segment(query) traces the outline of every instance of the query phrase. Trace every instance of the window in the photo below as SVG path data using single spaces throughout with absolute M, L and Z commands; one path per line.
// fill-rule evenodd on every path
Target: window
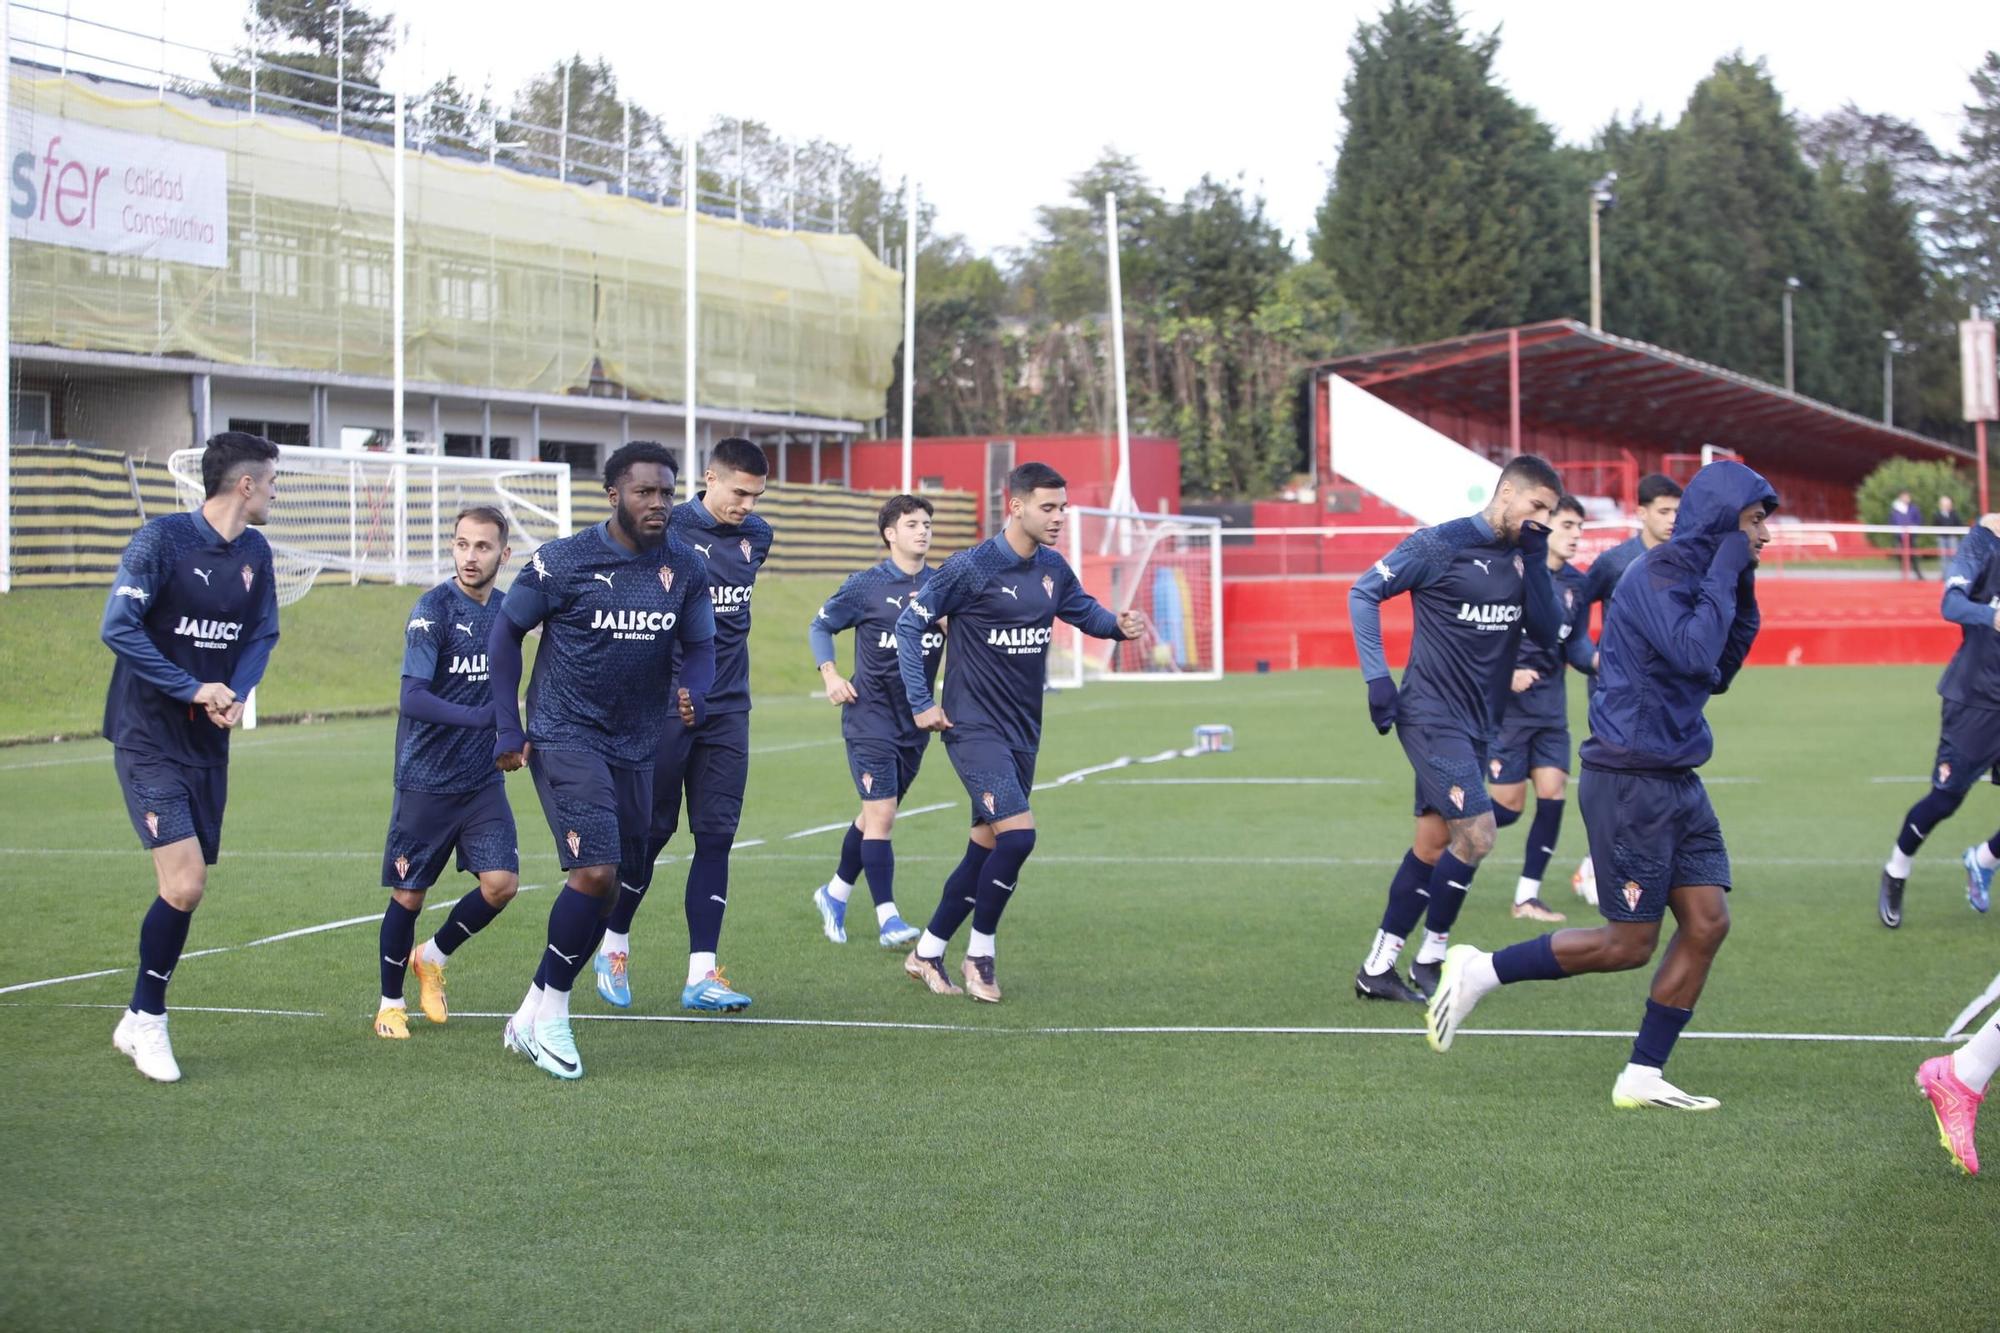
M 497 436 L 490 437 L 491 454 L 482 453 L 482 439 L 480 435 L 447 433 L 444 437 L 444 452 L 447 456 L 477 458 L 486 457 L 509 459 L 513 458 L 514 442 L 511 437 Z
M 11 416 L 10 439 L 12 443 L 22 445 L 45 444 L 50 443 L 52 428 L 51 396 L 49 392 L 24 390 L 11 394 Z
M 601 446 L 595 443 L 545 439 L 540 442 L 540 461 L 565 463 L 575 472 L 595 474 L 601 466 L 599 454 Z
M 228 430 L 248 433 L 260 436 L 278 445 L 304 447 L 310 445 L 310 424 L 234 418 L 229 418 Z

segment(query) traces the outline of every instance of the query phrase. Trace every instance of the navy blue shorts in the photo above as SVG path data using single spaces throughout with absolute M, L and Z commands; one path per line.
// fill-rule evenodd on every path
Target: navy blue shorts
M 1485 769 L 1483 747 L 1467 733 L 1451 729 L 1398 724 L 1395 731 L 1416 775 L 1414 814 L 1436 813 L 1448 820 L 1471 818 L 1492 811 L 1483 776 Z
M 1489 780 L 1496 784 L 1524 783 L 1535 769 L 1552 768 L 1569 774 L 1572 749 L 1568 725 L 1554 725 L 1523 719 L 1504 724 L 1497 745 L 1487 762 Z
M 206 865 L 217 863 L 227 790 L 227 765 L 203 766 L 186 765 L 121 749 L 114 749 L 114 766 L 133 827 L 144 847 L 150 851 L 191 837 L 198 840 Z
M 1667 911 L 1670 889 L 1707 885 L 1731 888 L 1731 867 L 1719 823 L 1700 778 L 1693 771 L 1632 773 L 1586 767 L 1580 787 L 1580 804 L 1595 868 L 1600 912 L 1608 921 L 1660 922 Z
M 652 770 L 642 767 L 623 767 L 589 751 L 549 751 L 537 746 L 530 750 L 529 766 L 542 807 L 555 840 L 561 866 L 565 871 L 584 866 L 619 865 L 643 852 L 652 793 Z
M 738 828 L 748 773 L 749 712 L 733 712 L 710 716 L 692 730 L 669 716 L 652 772 L 652 793 L 645 840 L 620 866 L 621 883 L 642 891 L 650 886 L 655 862 L 679 828 L 684 797 L 692 833 L 733 840 Z
M 1943 701 L 1940 739 L 1931 779 L 1934 790 L 1962 796 L 1989 774 L 2000 761 L 2000 711 L 1962 704 L 1948 699 Z
M 922 740 L 912 743 L 866 738 L 851 738 L 846 741 L 847 757 L 855 787 L 862 800 L 898 799 L 907 794 L 918 774 L 929 737 L 927 732 Z
M 971 823 L 994 823 L 1029 811 L 1029 795 L 1034 786 L 1035 752 L 1014 749 L 998 741 L 971 739 L 953 742 L 946 733 L 945 749 L 950 762 L 971 799 Z
M 383 887 L 423 891 L 434 885 L 455 849 L 459 871 L 476 875 L 490 871 L 519 872 L 518 837 L 503 783 L 492 782 L 466 793 L 444 794 L 396 789 L 384 852 L 382 878 Z

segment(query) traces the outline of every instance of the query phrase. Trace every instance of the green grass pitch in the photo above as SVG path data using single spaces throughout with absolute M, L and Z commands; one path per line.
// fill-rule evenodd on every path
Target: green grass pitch
M 1737 865 L 1734 930 L 1671 1075 L 1725 1103 L 1711 1116 L 1613 1113 L 1608 1090 L 1628 1046 L 1620 1036 L 1480 1036 L 1488 1028 L 1630 1033 L 1641 1010 L 1644 974 L 1514 988 L 1488 1000 L 1449 1056 L 1424 1048 L 1418 1012 L 1355 1001 L 1349 987 L 1409 832 L 1409 775 L 1394 741 L 1373 735 L 1352 673 L 1307 673 L 1192 685 L 1104 685 L 1050 699 L 1041 777 L 1188 744 L 1194 723 L 1233 724 L 1235 752 L 1103 772 L 1036 797 L 1041 839 L 1001 936 L 1001 1007 L 928 996 L 862 928 L 845 948 L 823 941 L 807 895 L 829 873 L 836 835 L 785 836 L 850 816 L 854 805 L 831 710 L 799 689 L 767 692 L 753 717 L 754 766 L 721 958 L 762 1021 L 579 1021 L 586 1079 L 560 1085 L 500 1049 L 500 1024 L 535 964 L 557 868 L 528 782 L 511 779 L 529 891 L 451 965 L 452 1021 L 392 1044 L 371 1036 L 376 977 L 373 921 L 242 948 L 266 936 L 379 913 L 378 858 L 389 804 L 390 720 L 262 729 L 238 739 L 224 857 L 189 943 L 172 991 L 182 1084 L 149 1086 L 109 1044 L 151 887 L 100 741 L 0 750 L 0 987 L 111 968 L 114 974 L 0 995 L 0 1327 L 299 1328 L 581 1324 L 689 1328 L 1974 1327 L 2000 1320 L 2000 1182 L 1952 1172 L 1910 1075 L 1942 1042 L 1717 1040 L 1717 1033 L 1935 1035 L 2000 966 L 2000 925 L 1966 909 L 1956 852 L 1990 830 L 1999 802 L 1982 787 L 1920 861 L 1899 933 L 1874 921 L 1876 868 L 1935 744 L 1933 670 L 1752 669 L 1710 711 L 1721 741 L 1708 775 Z M 954 807 L 908 820 L 898 839 L 900 905 L 921 922 L 962 845 L 961 791 L 935 748 L 911 800 Z M 685 959 L 677 867 L 668 866 L 635 929 L 634 1017 L 673 1019 Z M 1505 912 L 1523 843 L 1517 826 L 1482 871 L 1456 937 L 1491 947 L 1532 933 Z M 1573 807 L 1547 896 L 1588 925 L 1565 881 L 1583 846 Z M 450 876 L 431 895 L 441 908 L 470 881 Z M 2000 1174 L 2000 1126 L 1984 1139 Z M 580 990 L 579 1015 L 609 1013 Z

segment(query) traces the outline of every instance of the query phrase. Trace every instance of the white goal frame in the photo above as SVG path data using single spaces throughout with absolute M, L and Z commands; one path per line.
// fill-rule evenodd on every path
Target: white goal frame
M 1102 645 L 1061 620 L 1056 621 L 1048 683 L 1052 688 L 1069 689 L 1100 681 L 1215 681 L 1223 678 L 1224 636 L 1221 520 L 1213 517 L 1120 510 L 1073 505 L 1068 508 L 1063 542 L 1064 554 L 1079 579 L 1086 578 L 1086 555 L 1137 555 L 1141 562 L 1163 543 L 1197 534 L 1207 535 L 1210 606 L 1205 629 L 1213 649 L 1208 667 L 1192 670 L 1106 671 L 1092 665 L 1115 645 Z M 1143 580 L 1135 580 L 1119 590 L 1108 608 L 1121 614 L 1131 609 L 1140 594 Z M 1098 530 L 1095 543 L 1085 541 L 1086 519 Z

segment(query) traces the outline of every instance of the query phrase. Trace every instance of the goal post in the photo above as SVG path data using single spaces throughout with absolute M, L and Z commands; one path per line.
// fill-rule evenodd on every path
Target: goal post
M 1114 612 L 1141 611 L 1149 628 L 1140 639 L 1127 642 L 1098 640 L 1059 620 L 1051 639 L 1049 682 L 1062 689 L 1096 681 L 1219 680 L 1223 672 L 1222 556 L 1220 519 L 1173 514 L 1148 514 L 1072 505 L 1065 535 L 1065 554 L 1085 590 Z
M 347 582 L 438 582 L 451 571 L 451 526 L 459 510 L 472 505 L 492 505 L 508 517 L 513 557 L 498 580 L 503 590 L 542 543 L 570 534 L 572 522 L 570 469 L 567 464 L 280 446 L 275 500 L 263 531 L 272 548 L 280 606 L 300 600 L 323 576 L 344 576 Z M 191 509 L 202 501 L 201 449 L 183 449 L 167 462 L 181 502 Z

